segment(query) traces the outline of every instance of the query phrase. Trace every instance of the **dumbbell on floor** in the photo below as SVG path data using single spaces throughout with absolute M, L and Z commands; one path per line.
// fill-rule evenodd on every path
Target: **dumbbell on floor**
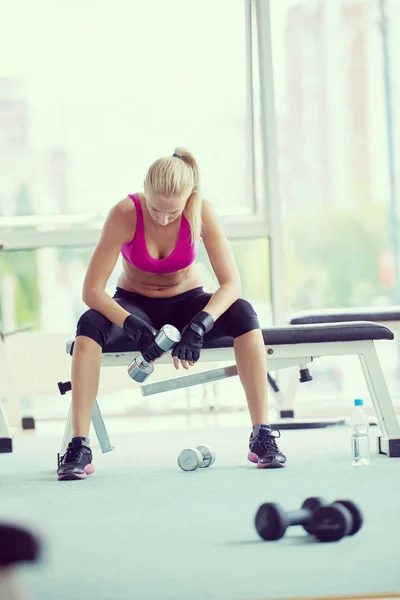
M 359 531 L 362 525 L 362 516 L 360 510 L 353 502 L 345 500 L 338 501 L 330 505 L 319 498 L 310 498 L 304 502 L 300 511 L 292 512 L 287 512 L 277 505 L 268 503 L 264 504 L 258 509 L 255 520 L 258 533 L 264 540 L 278 540 L 283 536 L 288 526 L 293 525 L 302 525 L 305 530 L 319 539 L 326 542 L 337 541 L 348 535 L 353 535 Z
M 361 529 L 363 522 L 361 511 L 353 502 L 346 500 L 339 500 L 328 506 L 322 506 L 314 511 L 308 524 L 311 533 L 321 541 L 326 542 L 338 541 L 344 537 L 354 535 Z
M 188 448 L 184 449 L 179 453 L 177 461 L 180 468 L 185 471 L 193 471 L 199 468 L 206 468 L 210 466 L 215 462 L 216 456 L 215 452 L 209 446 L 198 446 L 195 448 Z
M 153 373 L 154 369 L 153 363 L 145 361 L 143 357 L 139 355 L 129 364 L 127 370 L 130 377 L 135 381 L 139 383 L 143 382 Z M 165 352 L 171 349 L 174 345 L 180 341 L 181 337 L 180 332 L 173 325 L 165 324 L 159 331 L 155 339 L 155 343 Z
M 320 498 L 315 498 L 309 498 L 304 501 L 299 511 L 288 512 L 281 508 L 278 504 L 270 503 L 266 503 L 260 506 L 256 514 L 255 521 L 256 528 L 260 536 L 264 539 L 269 541 L 281 539 L 284 535 L 288 527 L 294 525 L 302 525 L 306 532 L 310 533 L 308 525 L 314 511 L 328 502 Z

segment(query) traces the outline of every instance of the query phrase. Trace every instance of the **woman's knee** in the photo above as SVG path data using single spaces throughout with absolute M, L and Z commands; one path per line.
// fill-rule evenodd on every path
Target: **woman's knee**
M 242 298 L 238 298 L 226 312 L 227 324 L 229 328 L 229 335 L 235 338 L 248 332 L 255 329 L 260 329 L 260 325 L 258 320 L 258 316 L 253 307 L 248 301 Z
M 74 340 L 73 353 L 80 352 L 91 352 L 95 350 L 101 351 L 102 349 L 98 343 L 92 338 L 82 334 L 78 334 Z
M 108 333 L 112 325 L 111 321 L 99 312 L 92 309 L 90 309 L 83 313 L 78 321 L 76 332 L 76 337 L 83 336 L 94 341 L 103 348 L 106 345 L 108 337 Z

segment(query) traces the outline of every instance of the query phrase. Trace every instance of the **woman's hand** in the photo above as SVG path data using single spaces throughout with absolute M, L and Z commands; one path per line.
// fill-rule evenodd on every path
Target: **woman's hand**
M 189 366 L 193 366 L 199 359 L 201 349 L 203 345 L 203 338 L 206 332 L 210 331 L 214 324 L 214 321 L 210 314 L 204 311 L 201 311 L 185 326 L 181 333 L 181 339 L 179 343 L 175 345 L 172 351 L 173 360 L 175 368 L 179 369 L 179 359 L 183 367 L 187 370 Z
M 157 345 L 155 340 L 158 333 L 156 329 L 140 318 L 134 315 L 129 315 L 125 320 L 123 324 L 123 330 L 125 334 L 136 341 L 143 358 L 147 362 L 152 362 L 161 356 L 165 351 Z

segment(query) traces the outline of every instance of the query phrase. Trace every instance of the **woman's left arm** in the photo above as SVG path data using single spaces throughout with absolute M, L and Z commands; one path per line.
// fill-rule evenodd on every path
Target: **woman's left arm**
M 218 281 L 219 286 L 203 310 L 211 315 L 215 321 L 241 296 L 241 284 L 239 272 L 231 250 L 228 241 L 217 214 L 211 203 L 207 200 L 203 200 L 202 217 L 202 239 L 212 267 Z

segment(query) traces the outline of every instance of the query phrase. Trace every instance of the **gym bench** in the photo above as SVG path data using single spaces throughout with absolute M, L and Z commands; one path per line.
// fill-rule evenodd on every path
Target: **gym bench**
M 340 323 L 362 321 L 366 321 L 384 325 L 396 333 L 400 330 L 400 306 L 391 306 L 387 307 L 363 307 L 345 308 L 327 309 L 316 311 L 303 311 L 293 316 L 290 321 L 290 325 L 316 325 L 332 323 Z M 270 383 L 272 386 L 279 409 L 280 417 L 288 419 L 291 424 L 291 428 L 307 428 L 307 424 L 300 421 L 296 424 L 294 405 L 296 396 L 299 388 L 298 380 L 295 371 L 290 376 L 290 382 L 285 393 L 282 392 L 274 380 L 270 377 Z M 324 426 L 324 424 L 321 420 L 319 425 Z
M 7 356 L 5 344 L 7 337 L 31 329 L 31 325 L 27 325 L 5 332 L 0 329 L 0 375 L 5 386 L 6 390 L 6 396 L 13 411 L 12 420 L 15 425 L 17 420 L 15 413 L 19 404 L 16 392 L 16 386 L 13 377 L 13 372 Z M 12 443 L 12 434 L 3 408 L 0 401 L 0 453 L 11 453 L 13 448 Z
M 395 331 L 400 329 L 400 306 L 392 306 L 388 307 L 365 307 L 347 308 L 327 309 L 319 311 L 304 311 L 292 317 L 289 324 L 318 324 L 329 323 L 363 321 L 374 322 L 379 324 L 383 324 Z
M 381 431 L 377 439 L 377 452 L 392 457 L 400 457 L 400 428 L 374 343 L 375 340 L 393 340 L 394 336 L 391 330 L 378 323 L 358 322 L 294 325 L 262 329 L 269 370 L 273 371 L 293 367 L 299 367 L 303 381 L 309 380 L 308 366 L 315 359 L 322 356 L 351 355 L 358 356 L 377 416 Z M 141 384 L 141 391 L 144 396 L 201 384 L 237 375 L 236 363 L 231 366 L 208 370 L 152 383 Z M 127 366 L 138 354 L 136 343 L 124 336 L 121 328 L 121 337 L 112 344 L 103 348 L 102 367 Z M 227 337 L 209 341 L 205 339 L 198 366 L 203 364 L 234 361 L 233 339 Z M 110 442 L 97 400 L 93 407 L 92 422 L 103 453 L 113 450 Z M 72 416 L 70 408 L 59 455 L 63 455 L 72 436 Z M 71 389 L 71 382 L 57 384 L 62 395 Z M 167 354 L 158 359 L 157 364 L 171 364 L 171 356 Z M 66 347 L 68 353 L 72 356 L 74 341 L 68 341 Z

